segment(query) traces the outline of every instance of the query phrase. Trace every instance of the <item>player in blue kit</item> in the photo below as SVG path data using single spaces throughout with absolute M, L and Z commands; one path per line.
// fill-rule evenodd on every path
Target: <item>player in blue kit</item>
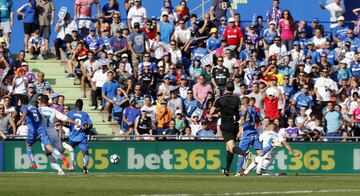
M 87 167 L 89 162 L 88 143 L 88 142 L 85 131 L 92 128 L 92 122 L 88 114 L 82 111 L 83 106 L 83 102 L 81 99 L 77 99 L 75 103 L 75 108 L 77 109 L 69 111 L 66 115 L 74 121 L 81 126 L 79 126 L 72 124 L 70 126 L 69 144 L 75 149 L 76 146 L 79 146 L 80 151 L 82 152 L 84 157 L 83 160 L 83 173 L 87 175 L 88 171 Z M 74 151 L 70 151 L 70 152 L 71 163 L 70 170 L 74 170 L 74 165 L 75 155 Z
M 242 100 L 243 105 L 241 106 L 241 110 L 242 116 L 240 120 L 240 125 L 242 125 L 242 136 L 241 140 L 239 144 L 239 148 L 243 151 L 246 152 L 249 150 L 250 146 L 253 146 L 257 152 L 258 155 L 262 156 L 271 150 L 272 146 L 271 142 L 267 146 L 263 148 L 261 143 L 259 140 L 259 135 L 255 127 L 256 123 L 260 121 L 261 117 L 259 113 L 251 106 L 249 104 L 250 99 L 247 97 L 243 97 Z M 237 165 L 237 171 L 236 176 L 237 176 L 241 175 L 242 171 L 242 167 L 244 162 L 244 157 L 240 155 L 239 156 L 239 157 Z
M 45 128 L 42 123 L 42 117 L 38 109 L 31 105 L 28 105 L 28 96 L 21 96 L 19 99 L 19 106 L 21 106 L 20 111 L 21 113 L 21 117 L 18 123 L 19 125 L 25 120 L 26 124 L 28 128 L 28 135 L 26 140 L 27 152 L 32 164 L 32 168 L 36 169 L 37 168 L 31 146 L 34 144 L 39 137 L 47 152 L 51 152 L 52 155 L 56 158 L 61 158 L 62 162 L 66 168 L 69 168 L 69 163 L 64 155 L 60 153 L 57 149 L 52 146 L 50 139 L 47 133 Z

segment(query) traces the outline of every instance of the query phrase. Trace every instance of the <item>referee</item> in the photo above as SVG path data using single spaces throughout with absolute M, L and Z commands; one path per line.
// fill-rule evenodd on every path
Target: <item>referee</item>
M 235 145 L 235 141 L 239 128 L 238 120 L 240 119 L 239 114 L 239 109 L 241 106 L 241 101 L 239 97 L 233 94 L 234 86 L 233 82 L 228 81 L 226 84 L 224 95 L 217 99 L 214 104 L 209 113 L 212 114 L 218 109 L 221 114 L 221 123 L 220 127 L 224 140 L 226 143 L 226 149 L 227 153 L 226 158 L 226 167 L 221 170 L 228 177 L 231 164 L 233 159 L 234 153 L 241 155 L 245 157 L 248 155 L 238 147 Z

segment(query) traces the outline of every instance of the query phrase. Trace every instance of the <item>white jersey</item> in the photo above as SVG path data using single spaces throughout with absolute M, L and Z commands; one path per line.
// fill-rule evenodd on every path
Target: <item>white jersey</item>
M 262 142 L 263 148 L 267 147 L 271 139 L 274 142 L 282 142 L 287 140 L 284 138 L 279 134 L 272 131 L 264 131 L 259 137 L 259 141 Z M 275 148 L 273 148 L 263 156 L 265 160 L 266 159 L 270 159 L 274 157 Z
M 55 124 L 56 120 L 65 121 L 67 120 L 67 116 L 66 116 L 60 112 L 53 108 L 47 107 L 39 107 L 39 111 L 42 116 L 42 120 L 43 124 L 44 125 L 49 136 L 57 136 L 58 134 L 56 130 Z

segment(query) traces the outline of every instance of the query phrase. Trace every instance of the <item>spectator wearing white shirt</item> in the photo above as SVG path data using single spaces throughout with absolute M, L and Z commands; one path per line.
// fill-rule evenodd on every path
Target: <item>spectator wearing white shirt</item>
M 177 42 L 179 47 L 181 47 L 185 45 L 185 43 L 186 43 L 190 40 L 191 36 L 191 32 L 185 25 L 185 21 L 182 19 L 180 19 L 178 25 L 175 29 L 173 36 L 174 36 L 174 40 Z
M 137 22 L 139 23 L 141 28 L 143 28 L 144 24 L 144 23 L 147 19 L 147 12 L 145 8 L 141 6 L 141 0 L 135 0 L 134 4 L 135 5 L 130 8 L 127 16 L 128 22 L 128 27 L 130 31 L 133 31 L 133 27 L 135 22 Z
M 278 56 L 287 52 L 287 48 L 286 47 L 284 44 L 281 44 L 281 38 L 278 36 L 274 38 L 274 42 L 271 46 L 270 44 L 269 51 L 269 56 L 276 55 Z
M 314 44 L 314 46 L 317 51 L 317 52 L 321 53 L 325 47 L 326 37 L 325 39 L 322 35 L 321 29 L 317 28 L 315 31 L 315 35 L 313 36 L 312 40 Z
M 44 55 L 46 51 L 46 46 L 44 38 L 40 37 L 40 31 L 38 30 L 36 30 L 34 35 L 29 39 L 28 46 L 28 50 L 31 57 L 32 58 L 35 56 L 33 55 L 38 55 L 37 58 L 39 60 L 44 60 L 43 54 Z
M 301 64 L 303 64 L 303 62 L 305 58 L 304 52 L 300 47 L 300 42 L 298 41 L 294 41 L 294 45 L 293 43 L 294 48 L 291 50 L 291 54 L 292 64 L 296 65 Z
M 162 59 L 166 50 L 167 46 L 167 44 L 163 43 L 161 40 L 161 38 L 160 33 L 157 33 L 155 37 L 155 41 L 151 42 L 150 46 L 151 56 L 155 58 L 155 62 L 158 64 Z
M 72 30 L 76 29 L 77 31 L 77 26 L 75 21 L 71 21 L 69 12 L 68 14 L 67 12 L 66 15 L 64 19 L 60 19 L 56 24 L 55 28 L 55 32 L 58 33 L 57 36 L 57 37 L 54 41 L 54 47 L 56 52 L 56 56 L 57 60 L 61 60 L 60 47 L 65 53 L 66 49 L 66 45 L 64 40 L 66 35 L 72 33 Z
M 332 96 L 338 91 L 338 87 L 335 81 L 334 81 L 328 77 L 328 70 L 325 68 L 323 68 L 321 73 L 321 77 L 316 80 L 314 87 L 314 93 L 315 91 L 317 101 L 325 105 L 326 103 L 326 102 L 330 101 Z
M 102 100 L 101 99 L 102 95 L 102 88 L 104 84 L 108 79 L 107 78 L 108 65 L 104 63 L 104 64 L 101 65 L 101 69 L 97 70 L 94 74 L 91 80 L 91 86 L 93 91 L 92 94 L 92 105 L 91 110 L 94 110 L 98 108 L 98 99 Z M 101 106 L 100 104 L 99 110 L 102 110 L 103 108 L 102 104 Z
M 321 1 L 320 3 L 320 7 L 321 9 L 325 9 L 329 11 L 330 13 L 330 28 L 332 29 L 339 25 L 338 24 L 337 21 L 338 17 L 343 16 L 345 12 L 345 7 L 341 0 L 333 0 L 335 1 L 331 3 L 326 5 L 321 4 Z
M 171 41 L 170 44 L 170 48 L 169 52 L 171 57 L 171 62 L 175 65 L 180 61 L 182 60 L 182 54 L 180 50 L 177 46 L 177 45 L 176 41 Z

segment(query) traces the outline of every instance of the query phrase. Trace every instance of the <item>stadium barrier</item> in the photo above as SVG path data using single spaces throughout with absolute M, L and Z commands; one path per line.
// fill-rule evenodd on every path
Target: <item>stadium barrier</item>
M 217 173 L 221 167 L 225 165 L 224 161 L 226 156 L 224 143 L 215 141 L 180 141 L 153 142 L 139 141 L 135 142 L 119 141 L 90 141 L 90 157 L 89 168 L 91 172 L 154 172 L 177 173 Z M 343 142 L 345 143 L 315 143 L 290 143 L 296 152 L 300 153 L 301 157 L 295 157 L 289 154 L 285 148 L 276 149 L 274 165 L 270 167 L 274 172 L 295 173 L 360 173 L 360 147 L 359 143 Z M 34 156 L 39 168 L 36 171 L 30 168 L 30 162 L 26 152 L 24 141 L 6 141 L 3 143 L 4 151 L 3 163 L 4 165 L 4 171 L 9 172 L 53 171 L 50 166 L 46 157 L 38 143 L 34 145 Z M 76 170 L 81 171 L 83 157 L 81 152 L 76 151 L 75 155 L 76 163 Z M 109 157 L 113 154 L 118 154 L 120 158 L 119 164 L 110 164 Z M 233 163 L 233 172 L 237 164 Z M 68 152 L 64 153 L 69 156 Z
M 4 169 L 4 150 L 3 145 L 4 147 L 4 142 L 0 141 L 0 171 L 1 173 Z

